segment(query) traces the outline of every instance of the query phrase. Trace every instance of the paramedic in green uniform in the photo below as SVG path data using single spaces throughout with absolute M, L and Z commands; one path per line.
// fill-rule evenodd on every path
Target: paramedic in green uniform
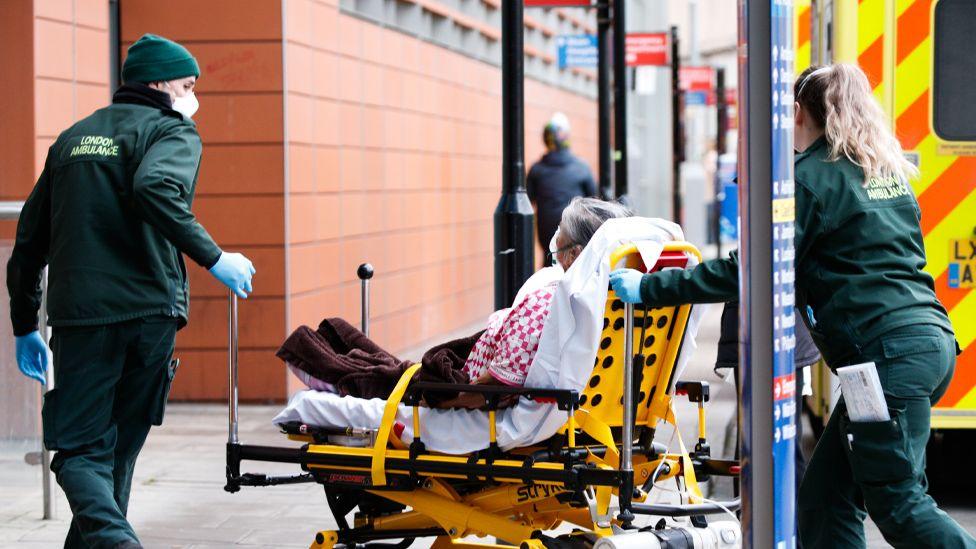
M 890 544 L 896 547 L 976 548 L 975 539 L 938 508 L 926 491 L 925 454 L 930 428 L 930 409 L 944 393 L 952 377 L 958 349 L 946 311 L 935 296 L 933 279 L 923 271 L 925 263 L 919 206 L 908 182 L 918 170 L 905 160 L 898 142 L 886 125 L 863 71 L 853 65 L 838 64 L 805 70 L 794 84 L 795 110 L 795 229 L 797 310 L 813 310 L 804 320 L 830 368 L 874 361 L 891 415 L 890 421 L 857 423 L 850 420 L 843 399 L 839 402 L 813 454 L 800 489 L 798 508 L 799 536 L 804 549 L 865 548 L 863 524 L 867 512 Z M 617 270 L 610 276 L 614 289 L 623 300 L 659 306 L 693 302 L 722 302 L 738 296 L 738 257 L 705 262 L 690 271 L 671 270 L 643 276 L 634 270 Z
M 20 215 L 14 249 L 6 270 L 18 366 L 24 374 L 45 383 L 49 349 L 38 330 L 42 270 L 49 266 L 47 308 L 52 340 L 55 388 L 45 395 L 42 413 L 45 447 L 56 452 L 51 465 L 74 514 L 64 547 L 125 548 L 142 547 L 126 516 L 134 465 L 152 424 L 160 425 L 176 365 L 171 364 L 176 331 L 187 323 L 189 286 L 182 253 L 204 268 L 243 298 L 251 291 L 252 263 L 241 254 L 222 252 L 191 211 L 201 155 L 201 141 L 192 117 L 198 105 L 192 91 L 200 68 L 186 48 L 160 37 L 147 34 L 130 47 L 122 70 L 123 85 L 114 95 L 112 104 L 86 117 L 61 134 L 49 149 L 44 168 Z

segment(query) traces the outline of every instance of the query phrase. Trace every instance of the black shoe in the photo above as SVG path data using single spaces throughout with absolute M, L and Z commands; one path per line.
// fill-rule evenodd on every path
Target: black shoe
M 137 542 L 128 540 L 115 545 L 113 549 L 143 549 L 143 546 Z

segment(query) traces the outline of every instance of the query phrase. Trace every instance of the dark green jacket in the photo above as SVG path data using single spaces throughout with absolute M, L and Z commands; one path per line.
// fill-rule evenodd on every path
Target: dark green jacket
M 188 283 L 181 252 L 208 269 L 218 260 L 221 251 L 190 210 L 195 188 L 202 146 L 194 123 L 170 108 L 169 95 L 141 85 L 126 85 L 117 92 L 111 106 L 99 110 L 63 132 L 49 149 L 43 172 L 25 204 L 18 223 L 16 242 L 6 271 L 14 334 L 20 336 L 37 329 L 40 300 L 40 276 L 45 265 L 49 265 L 47 308 L 50 326 L 68 326 L 108 324 L 148 316 L 168 316 L 185 325 L 188 314 Z
M 865 187 L 863 171 L 845 158 L 830 162 L 828 143 L 822 138 L 795 156 L 795 251 L 797 309 L 804 311 L 809 304 L 814 314 L 812 318 L 802 315 L 817 345 L 830 365 L 835 368 L 858 355 L 863 346 L 888 331 L 911 324 L 934 324 L 951 331 L 947 313 L 935 295 L 933 278 L 924 271 L 925 255 L 920 224 L 920 209 L 910 186 L 894 179 L 872 179 Z M 644 276 L 641 285 L 642 300 L 651 305 L 666 305 L 730 301 L 738 297 L 738 255 L 734 251 L 728 259 L 707 261 L 690 271 L 671 270 Z

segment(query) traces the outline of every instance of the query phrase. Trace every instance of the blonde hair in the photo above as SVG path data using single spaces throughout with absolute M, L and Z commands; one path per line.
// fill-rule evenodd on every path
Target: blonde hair
M 833 161 L 843 156 L 862 169 L 865 175 L 865 186 L 870 179 L 893 177 L 905 182 L 918 176 L 919 170 L 904 157 L 900 143 L 894 135 L 880 106 L 874 97 L 867 78 L 863 71 L 855 65 L 839 63 L 825 66 L 813 66 L 801 73 L 794 83 L 794 98 L 818 127 L 823 128 L 830 151 L 829 159 Z

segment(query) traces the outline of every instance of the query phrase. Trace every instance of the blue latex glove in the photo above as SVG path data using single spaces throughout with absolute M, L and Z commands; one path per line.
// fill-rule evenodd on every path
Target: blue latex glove
M 36 380 L 46 387 L 46 374 L 48 366 L 48 357 L 49 349 L 39 332 L 36 330 L 24 336 L 15 337 L 15 346 L 16 358 L 20 371 L 26 376 Z
M 633 269 L 618 269 L 610 273 L 610 283 L 617 297 L 626 303 L 641 303 L 640 288 L 641 280 L 644 275 L 638 271 Z
M 216 279 L 233 291 L 239 297 L 244 299 L 248 297 L 248 292 L 252 292 L 252 277 L 256 271 L 251 261 L 240 253 L 232 253 L 222 252 L 216 264 L 208 270 Z

